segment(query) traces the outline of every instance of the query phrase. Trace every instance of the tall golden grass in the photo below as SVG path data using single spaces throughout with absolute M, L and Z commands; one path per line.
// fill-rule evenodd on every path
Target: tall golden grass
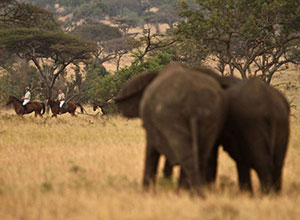
M 235 165 L 225 152 L 220 151 L 218 179 L 214 189 L 205 190 L 206 198 L 202 199 L 190 196 L 187 192 L 176 193 L 174 180 L 171 184 L 159 177 L 156 189 L 150 192 L 144 192 L 141 187 L 143 169 L 145 142 L 145 135 L 140 120 L 128 120 L 119 116 L 109 117 L 92 117 L 80 114 L 77 118 L 65 115 L 52 119 L 48 116 L 41 118 L 35 118 L 31 116 L 17 117 L 12 110 L 1 110 L 0 117 L 0 219 L 7 220 L 11 219 L 30 220 L 41 219 L 45 220 L 56 219 L 85 219 L 89 220 L 104 219 L 202 219 L 210 220 L 225 219 L 299 219 L 300 213 L 300 134 L 296 132 L 299 128 L 299 120 L 292 118 L 292 130 L 291 139 L 284 169 L 283 188 L 281 195 L 262 196 L 259 192 L 259 185 L 255 172 L 252 173 L 255 191 L 254 196 L 239 192 L 237 184 L 237 177 Z

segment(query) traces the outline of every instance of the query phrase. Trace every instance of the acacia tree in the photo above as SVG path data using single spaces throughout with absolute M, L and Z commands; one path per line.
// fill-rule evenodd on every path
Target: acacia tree
M 225 66 L 229 66 L 231 71 L 237 70 L 243 78 L 247 78 L 247 75 L 252 71 L 257 75 L 261 76 L 267 83 L 270 83 L 273 75 L 281 66 L 290 63 L 300 63 L 300 57 L 299 43 L 300 37 L 300 8 L 297 1 L 281 0 L 269 0 L 265 1 L 257 0 L 197 0 L 201 10 L 191 11 L 183 4 L 183 10 L 182 15 L 187 19 L 178 25 L 175 34 L 184 43 L 196 42 L 197 46 L 202 47 L 204 51 L 208 50 L 210 55 L 216 57 L 220 64 L 220 70 L 223 71 Z
M 109 52 L 105 51 L 106 46 L 106 42 L 113 39 L 120 38 L 122 37 L 122 34 L 117 27 L 113 27 L 99 22 L 97 23 L 90 23 L 84 24 L 75 28 L 72 32 L 73 35 L 78 36 L 84 39 L 90 40 L 96 43 L 97 45 L 97 50 L 95 50 L 94 55 L 96 64 L 100 66 L 104 63 L 113 59 L 116 57 L 114 53 Z
M 94 41 L 97 45 L 97 49 L 94 54 L 95 59 L 95 63 L 99 66 L 103 65 L 105 62 L 113 60 L 116 62 L 116 69 L 119 69 L 120 62 L 123 56 L 128 53 L 134 48 L 139 46 L 138 42 L 131 36 L 122 34 L 118 27 L 114 27 L 109 25 L 98 22 L 96 23 L 84 24 L 74 29 L 73 34 L 89 40 Z
M 31 4 L 25 3 L 20 3 L 16 0 L 1 0 L 0 5 L 0 27 L 2 28 L 9 27 L 7 28 L 18 27 L 37 27 L 47 29 L 54 29 L 58 26 L 52 13 L 46 10 L 40 8 Z
M 0 44 L 5 46 L 6 49 L 17 54 L 20 57 L 33 62 L 42 77 L 47 88 L 47 96 L 51 98 L 53 87 L 57 79 L 65 70 L 70 64 L 80 62 L 89 58 L 91 54 L 95 49 L 95 45 L 88 41 L 84 41 L 78 38 L 71 36 L 60 31 L 48 31 L 37 28 L 16 28 L 10 29 L 0 30 Z

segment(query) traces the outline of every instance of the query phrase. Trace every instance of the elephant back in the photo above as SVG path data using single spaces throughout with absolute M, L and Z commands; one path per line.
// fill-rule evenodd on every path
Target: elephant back
M 215 70 L 210 67 L 202 66 L 193 68 L 195 70 L 199 72 L 200 73 L 205 74 L 210 76 L 216 80 L 217 80 L 219 84 L 220 84 L 223 89 L 226 89 L 231 87 L 241 82 L 242 82 L 242 80 L 237 78 L 233 76 L 222 76 L 215 71 Z

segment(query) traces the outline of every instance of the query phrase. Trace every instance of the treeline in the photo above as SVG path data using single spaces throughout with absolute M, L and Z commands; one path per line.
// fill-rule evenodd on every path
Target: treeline
M 26 1 L 37 5 L 43 8 L 46 8 L 54 13 L 58 16 L 63 16 L 67 19 L 64 22 L 64 26 L 76 26 L 77 21 L 97 21 L 102 20 L 108 17 L 112 22 L 118 22 L 126 26 L 133 27 L 140 26 L 144 24 L 152 24 L 156 25 L 160 23 L 164 23 L 168 24 L 170 28 L 177 22 L 181 20 L 179 13 L 180 0 L 103 0 L 58 0 L 54 1 L 50 0 L 26 0 Z M 188 0 L 187 3 L 193 8 L 198 8 L 194 0 Z
M 4 101 L 10 93 L 21 97 L 25 86 L 30 86 L 36 98 L 43 99 L 50 96 L 55 96 L 58 88 L 63 88 L 69 98 L 80 101 L 101 103 L 115 96 L 120 86 L 134 75 L 144 71 L 160 69 L 171 61 L 178 61 L 193 65 L 199 65 L 208 60 L 213 60 L 221 74 L 233 74 L 238 73 L 242 78 L 246 78 L 250 75 L 257 76 L 270 83 L 273 75 L 281 68 L 300 63 L 300 7 L 295 1 L 283 0 L 271 0 L 267 1 L 253 0 L 232 1 L 207 0 L 183 2 L 167 0 L 163 1 L 113 0 L 64 0 L 51 1 L 41 0 L 21 1 L 13 0 L 3 0 L 0 4 L 0 65 L 2 72 L 0 79 L 0 101 Z M 163 16 L 168 16 L 172 20 L 166 33 L 153 32 L 149 29 L 144 29 L 143 34 L 138 36 L 129 32 L 130 28 L 147 23 L 169 23 L 160 16 L 160 11 Z M 133 57 L 133 61 L 130 66 L 120 68 L 120 62 L 126 53 Z M 113 73 L 109 73 L 102 65 L 109 61 L 115 63 L 117 70 Z M 63 23 L 57 20 L 60 16 L 72 15 Z M 113 25 L 103 24 L 102 19 L 109 20 Z M 67 73 L 72 69 L 74 73 L 71 78 Z

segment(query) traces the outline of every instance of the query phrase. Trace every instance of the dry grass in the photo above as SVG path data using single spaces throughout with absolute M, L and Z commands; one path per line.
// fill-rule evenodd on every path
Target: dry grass
M 35 219 L 180 219 L 298 219 L 300 214 L 300 150 L 299 146 L 300 136 L 295 131 L 299 130 L 298 119 L 292 119 L 292 134 L 284 174 L 284 182 L 282 194 L 278 196 L 261 196 L 258 191 L 259 186 L 255 173 L 253 177 L 256 192 L 254 197 L 239 192 L 237 186 L 235 165 L 225 152 L 221 152 L 218 180 L 214 190 L 206 190 L 206 199 L 192 198 L 187 192 L 175 193 L 175 184 L 160 179 L 155 192 L 142 192 L 141 185 L 143 166 L 145 139 L 140 120 L 127 120 L 118 116 L 107 118 L 95 118 L 83 115 L 76 118 L 64 115 L 56 119 L 27 117 L 23 118 L 16 117 L 12 111 L 1 110 L 0 117 L 0 219 L 18 219 L 22 220 Z

